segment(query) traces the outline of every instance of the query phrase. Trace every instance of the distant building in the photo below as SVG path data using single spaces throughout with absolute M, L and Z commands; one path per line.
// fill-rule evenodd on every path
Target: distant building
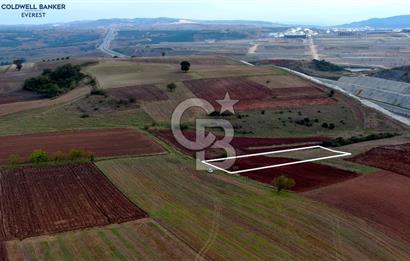
M 305 34 L 285 34 L 284 37 L 288 39 L 306 39 L 307 37 L 307 35 Z

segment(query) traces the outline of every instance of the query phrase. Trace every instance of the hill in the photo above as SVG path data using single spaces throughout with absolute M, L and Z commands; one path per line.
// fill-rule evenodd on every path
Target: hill
M 410 15 L 404 15 L 400 16 L 397 16 L 385 18 L 375 18 L 367 20 L 350 23 L 339 26 L 339 27 L 350 28 L 357 28 L 370 27 L 378 29 L 383 29 L 402 28 L 402 29 L 406 28 L 410 28 Z
M 410 66 L 401 66 L 403 67 L 398 67 L 390 69 L 382 69 L 378 71 L 374 72 L 373 72 L 369 75 L 372 76 L 388 80 L 398 81 L 410 83 Z

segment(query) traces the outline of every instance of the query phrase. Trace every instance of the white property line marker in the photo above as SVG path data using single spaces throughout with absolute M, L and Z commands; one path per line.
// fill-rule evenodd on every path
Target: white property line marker
M 297 148 L 292 149 L 282 150 L 267 152 L 253 154 L 243 155 L 231 157 L 222 158 L 200 161 L 204 164 L 208 166 L 212 169 L 217 169 L 225 172 L 229 174 L 238 174 L 247 172 L 260 170 L 281 167 L 291 165 L 301 164 L 303 163 L 312 162 L 329 159 L 342 157 L 351 156 L 352 154 L 348 152 L 339 151 L 330 149 L 322 146 L 316 145 L 318 146 L 313 146 Z M 305 150 L 309 150 L 311 149 L 321 149 L 338 154 L 336 155 L 316 158 L 310 159 L 291 162 L 273 165 L 261 167 L 242 170 L 236 171 L 230 171 L 217 166 L 210 163 L 213 162 L 224 161 L 234 159 L 246 158 L 260 156 L 290 152 Z

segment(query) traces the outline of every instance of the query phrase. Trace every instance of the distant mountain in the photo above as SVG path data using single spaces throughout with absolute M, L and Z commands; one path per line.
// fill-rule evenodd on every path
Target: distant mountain
M 89 20 L 78 21 L 63 23 L 59 23 L 35 25 L 16 25 L 0 26 L 1 28 L 9 27 L 7 28 L 18 27 L 22 28 L 29 27 L 43 28 L 50 27 L 75 28 L 93 28 L 115 26 L 125 26 L 148 27 L 181 26 L 190 27 L 219 26 L 235 26 L 268 27 L 289 27 L 283 24 L 261 21 L 235 20 L 202 20 L 182 19 L 161 17 L 159 18 L 136 18 L 132 19 L 118 18 L 109 19 Z
M 405 29 L 410 28 L 410 15 L 404 15 L 400 16 L 397 16 L 385 18 L 375 18 L 363 21 L 358 22 L 354 22 L 349 24 L 340 25 L 339 27 L 346 28 L 360 28 L 369 27 L 377 29 L 391 29 L 395 28 L 400 29 Z

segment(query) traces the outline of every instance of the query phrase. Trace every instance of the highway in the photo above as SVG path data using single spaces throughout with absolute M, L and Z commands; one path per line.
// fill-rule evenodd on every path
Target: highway
M 127 56 L 121 53 L 114 51 L 110 49 L 111 42 L 114 40 L 116 33 L 116 31 L 112 28 L 110 28 L 107 32 L 102 43 L 98 47 L 97 49 L 112 57 L 116 56 L 120 58 L 124 58 L 127 57 Z

